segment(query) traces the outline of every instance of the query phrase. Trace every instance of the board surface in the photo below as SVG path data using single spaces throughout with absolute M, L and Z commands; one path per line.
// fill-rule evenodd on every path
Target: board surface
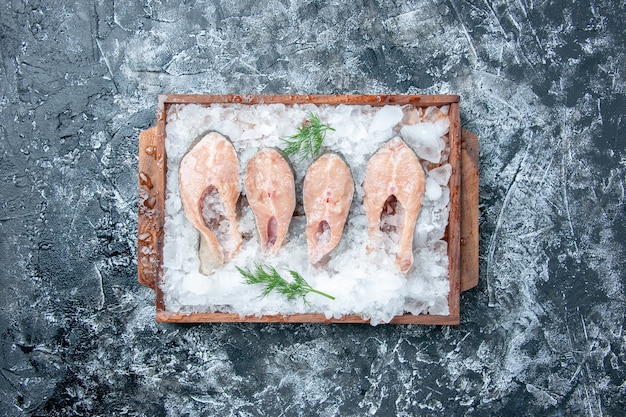
M 478 138 L 473 133 L 460 130 L 459 97 L 453 95 L 403 96 L 391 95 L 273 95 L 269 96 L 255 95 L 161 95 L 158 101 L 157 125 L 140 133 L 139 140 L 139 173 L 138 232 L 138 281 L 156 291 L 156 320 L 166 322 L 299 322 L 368 323 L 362 317 L 355 315 L 345 315 L 339 318 L 328 319 L 322 314 L 306 314 L 243 316 L 233 313 L 202 313 L 184 314 L 166 311 L 163 300 L 163 295 L 158 284 L 162 276 L 164 230 L 165 177 L 167 164 L 165 152 L 165 129 L 167 109 L 172 104 L 192 104 L 209 105 L 213 103 L 268 104 L 274 103 L 295 104 L 307 103 L 322 104 L 345 104 L 381 106 L 410 104 L 419 107 L 450 105 L 450 121 L 449 138 L 451 151 L 448 162 L 454 167 L 449 186 L 451 191 L 451 209 L 446 238 L 449 250 L 449 270 L 450 292 L 448 297 L 449 315 L 407 314 L 394 317 L 390 323 L 439 324 L 458 324 L 460 317 L 460 292 L 476 286 L 478 281 Z

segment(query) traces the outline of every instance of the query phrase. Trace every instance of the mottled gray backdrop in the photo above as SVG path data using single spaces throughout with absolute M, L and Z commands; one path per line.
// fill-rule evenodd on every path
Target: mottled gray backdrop
M 2 0 L 0 7 L 0 232 L 0 415 L 261 416 L 579 415 L 614 416 L 626 414 L 625 272 L 626 246 L 625 179 L 626 14 L 624 1 L 488 0 L 323 1 L 307 0 L 64 1 Z M 154 322 L 154 293 L 136 283 L 137 183 L 138 133 L 155 123 L 158 93 L 450 93 L 462 96 L 461 124 L 481 137 L 480 227 L 480 284 L 461 299 L 462 323 L 456 327 L 267 324 L 164 325 Z

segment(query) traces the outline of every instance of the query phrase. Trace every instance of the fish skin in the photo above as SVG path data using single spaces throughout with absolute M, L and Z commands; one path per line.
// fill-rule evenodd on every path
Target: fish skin
M 384 144 L 370 159 L 367 166 L 363 185 L 364 193 L 364 207 L 368 222 L 368 230 L 369 238 L 368 251 L 374 250 L 382 232 L 380 228 L 381 214 L 386 201 L 393 194 L 404 210 L 404 217 L 399 233 L 399 240 L 395 263 L 399 270 L 403 273 L 407 273 L 413 264 L 413 253 L 412 244 L 414 231 L 421 207 L 425 189 L 425 173 L 414 151 L 401 139 L 396 137 Z
M 262 250 L 276 254 L 280 248 L 287 233 L 296 205 L 295 181 L 291 167 L 287 161 L 279 151 L 273 148 L 263 148 L 248 161 L 244 178 L 244 184 L 247 200 L 254 214 L 261 244 Z
M 241 191 L 237 153 L 229 140 L 217 132 L 210 132 L 197 141 L 181 159 L 179 171 L 179 190 L 184 209 L 189 221 L 200 233 L 199 257 L 200 261 L 200 272 L 208 276 L 237 254 L 242 244 L 242 236 L 239 232 L 236 205 Z M 224 220 L 228 221 L 228 229 L 226 235 L 218 234 L 208 226 L 203 213 L 204 198 L 209 190 L 215 191 L 223 203 L 224 215 L 220 222 Z
M 309 260 L 314 265 L 320 265 L 325 258 L 337 245 L 341 238 L 354 193 L 354 181 L 349 167 L 339 155 L 332 153 L 326 153 L 315 160 L 308 169 L 304 179 L 303 188 L 303 205 L 307 221 L 306 234 Z M 325 221 L 330 234 L 330 239 L 320 245 L 318 233 L 324 226 Z

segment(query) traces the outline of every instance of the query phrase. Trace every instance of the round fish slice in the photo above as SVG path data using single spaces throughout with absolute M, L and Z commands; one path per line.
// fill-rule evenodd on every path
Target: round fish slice
M 286 235 L 296 206 L 295 185 L 293 173 L 289 164 L 279 151 L 273 148 L 264 148 L 252 157 L 247 164 L 244 183 L 247 200 L 254 214 L 262 250 L 276 254 L 281 246 Z
M 414 230 L 421 207 L 425 189 L 425 173 L 415 153 L 404 141 L 396 137 L 384 144 L 369 160 L 363 185 L 364 193 L 364 207 L 368 222 L 368 230 L 369 236 L 368 251 L 380 246 L 385 234 L 393 240 L 397 249 L 395 264 L 402 273 L 407 273 L 413 263 L 413 251 L 412 246 Z
M 350 169 L 344 160 L 339 155 L 332 153 L 326 153 L 315 160 L 308 169 L 303 183 L 303 203 L 307 221 L 306 232 L 309 260 L 314 266 L 324 262 L 329 253 L 336 247 L 341 238 L 354 193 L 354 182 Z
M 187 218 L 200 233 L 199 257 L 200 261 L 200 272 L 207 275 L 212 273 L 235 255 L 241 247 L 242 237 L 239 231 L 236 213 L 236 206 L 240 191 L 239 163 L 236 152 L 230 141 L 217 132 L 211 132 L 202 137 L 192 145 L 181 161 L 179 171 L 179 183 L 180 195 Z

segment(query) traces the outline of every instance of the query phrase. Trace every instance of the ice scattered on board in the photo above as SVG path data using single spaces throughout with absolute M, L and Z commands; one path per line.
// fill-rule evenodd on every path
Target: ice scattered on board
M 442 240 L 448 220 L 450 192 L 447 186 L 452 170 L 447 161 L 449 150 L 446 139 L 449 125 L 446 106 L 416 109 L 410 106 L 320 105 L 311 104 L 287 106 L 283 104 L 260 105 L 214 104 L 208 107 L 192 104 L 171 106 L 167 116 L 166 130 L 167 172 L 165 231 L 163 258 L 164 276 L 161 288 L 167 311 L 186 313 L 203 312 L 226 312 L 247 315 L 322 313 L 328 318 L 338 318 L 346 314 L 357 314 L 374 324 L 389 322 L 394 316 L 406 313 L 447 315 L 449 286 L 447 243 Z M 241 178 L 248 160 L 264 146 L 283 148 L 282 139 L 295 133 L 310 111 L 317 113 L 322 121 L 336 130 L 327 132 L 324 149 L 337 151 L 346 159 L 352 171 L 356 186 L 355 195 L 342 238 L 325 267 L 315 268 L 309 264 L 305 234 L 306 221 L 303 216 L 294 217 L 283 246 L 276 256 L 263 253 L 260 248 L 252 209 L 243 206 L 239 225 L 244 239 L 240 254 L 209 277 L 200 273 L 197 253 L 199 234 L 187 220 L 180 201 L 177 176 L 180 161 L 193 141 L 208 131 L 217 131 L 231 140 L 239 156 Z M 380 249 L 367 253 L 367 221 L 364 213 L 362 184 L 368 159 L 383 143 L 398 134 L 425 160 L 426 192 L 414 236 L 414 265 L 406 275 L 399 273 L 394 264 L 393 237 Z M 260 299 L 262 286 L 245 284 L 236 267 L 252 268 L 255 262 L 274 266 L 287 279 L 289 269 L 299 272 L 312 287 L 334 296 L 335 301 L 316 294 L 308 294 L 306 304 L 300 299 L 288 300 L 277 292 Z M 293 159 L 297 189 L 310 162 Z M 427 161 L 440 164 L 429 171 Z M 297 203 L 301 208 L 301 194 Z
M 433 107 L 427 108 L 423 115 L 413 115 L 414 118 L 406 118 L 408 122 L 416 122 L 413 124 L 405 124 L 400 130 L 401 135 L 414 150 L 419 157 L 428 161 L 435 163 L 441 162 L 442 152 L 446 146 L 446 142 L 443 137 L 447 134 L 450 122 L 447 116 L 448 108 L 445 106 L 440 109 Z M 416 121 L 421 118 L 421 122 Z
M 427 178 L 425 186 L 425 198 L 429 199 L 434 201 L 439 199 L 442 195 L 442 191 L 441 187 L 435 179 L 431 178 Z
M 371 136 L 375 139 L 380 139 L 391 138 L 393 129 L 403 118 L 404 114 L 401 107 L 388 105 L 379 109 L 376 113 L 370 125 L 369 130 Z

